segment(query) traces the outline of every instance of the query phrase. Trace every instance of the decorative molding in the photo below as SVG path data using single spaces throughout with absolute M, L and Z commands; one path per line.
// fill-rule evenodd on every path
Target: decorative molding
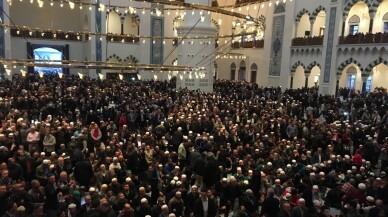
M 358 66 L 361 72 L 363 72 L 364 71 L 362 65 L 356 60 L 352 58 L 350 58 L 340 64 L 337 69 L 337 75 L 340 74 L 342 74 L 342 71 L 350 64 L 354 64 Z
M 384 65 L 388 66 L 388 61 L 380 57 L 381 58 L 379 58 L 371 63 L 366 67 L 365 72 L 366 74 L 370 74 L 375 66 L 376 66 L 382 63 L 382 64 L 386 64 Z
M 309 11 L 304 8 L 297 14 L 295 21 L 298 22 L 300 22 L 301 17 L 305 14 L 309 14 L 308 15 L 310 18 L 310 14 Z
M 305 72 L 306 73 L 311 73 L 312 68 L 316 67 L 315 66 L 319 67 L 319 69 L 321 69 L 321 65 L 317 62 L 315 61 L 313 62 L 307 66 L 307 68 Z
M 285 5 L 286 4 L 280 3 L 275 7 L 274 14 L 278 14 L 285 13 Z
M 152 42 L 151 47 L 151 64 L 163 64 L 163 39 L 156 39 Z M 154 37 L 163 37 L 164 33 L 163 32 L 164 25 L 164 21 L 162 17 L 157 17 L 153 16 L 152 18 L 151 16 L 151 36 Z
M 334 38 L 336 18 L 337 9 L 336 7 L 332 7 L 330 10 L 330 12 L 329 17 L 330 15 L 329 22 L 328 39 L 326 48 L 325 67 L 324 66 L 323 81 L 325 83 L 329 83 L 330 81 L 330 75 L 332 60 L 333 48 L 334 42 Z
M 100 15 L 104 12 L 100 12 L 97 8 L 100 3 L 100 0 L 96 0 L 95 13 L 95 32 L 102 32 L 102 15 Z M 95 37 L 96 51 L 96 61 L 102 61 L 102 41 L 98 38 L 100 37 Z M 97 68 L 96 71 L 97 74 L 101 73 L 101 69 Z
M 291 68 L 291 74 L 295 74 L 297 68 L 300 66 L 304 69 L 302 70 L 305 70 L 305 65 L 299 61 L 295 63 L 294 63 Z
M 281 16 L 276 16 L 273 18 L 272 37 L 271 37 L 273 41 L 272 42 L 270 58 L 270 62 L 269 73 L 270 76 L 280 76 L 281 70 L 282 50 L 282 46 L 284 32 L 285 16 L 286 15 L 279 15 Z
M 326 9 L 324 7 L 320 6 L 318 6 L 314 11 L 310 17 L 310 20 L 313 21 L 315 20 L 318 14 L 322 11 L 326 12 Z

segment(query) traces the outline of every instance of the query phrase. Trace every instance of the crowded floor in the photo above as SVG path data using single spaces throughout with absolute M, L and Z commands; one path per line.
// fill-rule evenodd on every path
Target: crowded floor
M 163 217 L 184 216 L 207 217 L 224 216 L 247 217 L 327 217 L 332 216 L 355 217 L 388 217 L 388 96 L 386 90 L 379 89 L 369 93 L 340 89 L 337 96 L 319 95 L 317 87 L 282 91 L 276 87 L 260 87 L 255 84 L 238 81 L 217 80 L 211 93 L 175 88 L 174 81 L 138 81 L 134 82 L 103 80 L 66 76 L 62 78 L 30 76 L 24 77 L 13 76 L 12 80 L 0 80 L 0 116 L 1 120 L 0 137 L 0 216 L 9 217 Z

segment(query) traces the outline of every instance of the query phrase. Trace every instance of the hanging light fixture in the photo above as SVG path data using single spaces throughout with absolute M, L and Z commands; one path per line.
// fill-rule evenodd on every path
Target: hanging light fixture
M 40 78 L 43 78 L 44 74 L 43 72 L 39 71 L 38 73 Z
M 62 72 L 58 72 L 58 75 L 61 80 L 63 77 L 63 73 Z
M 69 1 L 69 5 L 70 9 L 74 9 L 75 3 L 71 1 Z

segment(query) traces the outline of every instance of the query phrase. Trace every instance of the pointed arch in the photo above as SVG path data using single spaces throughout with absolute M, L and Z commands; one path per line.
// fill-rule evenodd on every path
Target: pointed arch
M 115 54 L 113 54 L 109 56 L 106 60 L 108 62 L 121 62 L 122 60 L 120 57 Z
M 285 5 L 286 4 L 280 3 L 275 7 L 274 14 L 286 13 L 285 12 Z
M 365 72 L 368 74 L 372 71 L 374 67 L 380 64 L 384 64 L 388 66 L 388 61 L 380 57 L 381 58 L 379 58 L 376 60 L 372 62 L 366 67 Z
M 251 71 L 257 71 L 258 68 L 256 64 L 257 63 L 253 63 L 251 66 Z
M 139 61 L 137 58 L 131 55 L 129 56 L 127 56 L 123 61 L 123 62 L 128 63 L 138 63 Z
M 356 60 L 352 58 L 350 58 L 340 64 L 337 69 L 337 74 L 342 74 L 342 72 L 345 68 L 347 66 L 350 64 L 352 64 L 352 63 L 358 66 L 361 72 L 363 71 L 362 65 Z
M 291 73 L 295 73 L 297 68 L 300 66 L 305 70 L 305 65 L 299 61 L 294 64 L 293 65 L 291 68 Z
M 236 64 L 234 62 L 230 65 L 230 69 L 236 69 Z
M 320 68 L 318 69 L 321 69 L 321 65 L 317 62 L 315 61 L 313 62 L 307 66 L 306 71 L 306 73 L 310 73 L 312 69 L 316 66 Z
M 345 4 L 343 10 L 343 18 L 346 19 L 348 15 L 350 10 L 353 6 L 359 2 L 361 1 L 359 0 L 348 0 Z M 373 4 L 369 1 L 364 1 L 364 3 L 366 3 L 369 10 L 370 11 L 372 10 Z M 375 0 L 378 1 L 384 1 L 382 0 Z M 380 4 L 379 2 L 378 6 Z M 377 6 L 376 9 L 377 11 Z
M 377 10 L 380 5 L 384 0 L 376 0 L 372 3 L 369 3 L 368 1 L 369 13 L 372 14 L 376 14 Z
M 310 19 L 310 15 L 309 11 L 304 8 L 297 14 L 295 21 L 298 22 L 300 22 L 301 17 L 305 14 L 307 14 L 309 17 Z
M 314 11 L 310 17 L 311 22 L 312 21 L 315 20 L 318 14 L 322 11 L 324 11 L 326 14 L 326 9 L 324 7 L 320 6 L 318 6 Z

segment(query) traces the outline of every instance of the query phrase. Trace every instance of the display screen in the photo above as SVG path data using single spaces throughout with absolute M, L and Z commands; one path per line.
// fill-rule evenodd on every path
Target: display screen
M 35 60 L 59 60 L 59 61 L 63 60 L 63 55 L 62 51 L 49 47 L 38 47 L 40 48 L 35 48 L 33 51 L 33 55 Z M 43 72 L 44 74 L 48 74 L 63 73 L 63 69 L 61 68 L 41 67 L 34 67 L 34 72 L 38 73 L 39 72 Z M 61 64 L 61 62 L 48 62 L 40 61 L 37 63 L 57 64 Z

